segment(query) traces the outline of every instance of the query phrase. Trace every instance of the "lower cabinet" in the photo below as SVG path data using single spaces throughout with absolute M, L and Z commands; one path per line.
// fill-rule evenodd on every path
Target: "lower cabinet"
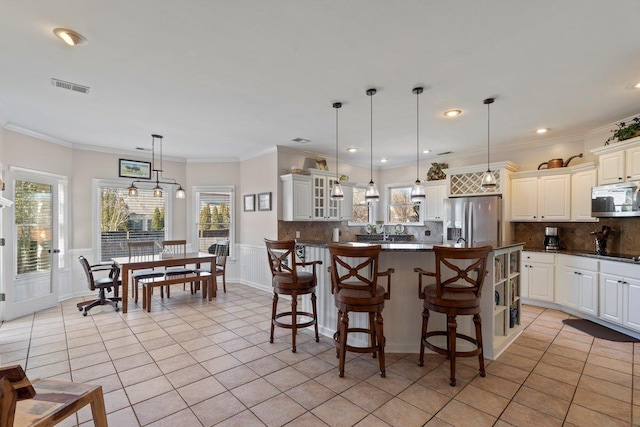
M 554 301 L 554 255 L 549 253 L 529 252 L 522 252 L 522 293 L 523 297 L 533 300 L 552 302 Z
M 600 314 L 602 318 L 611 322 L 616 323 L 633 330 L 640 331 L 640 291 L 640 266 L 626 263 L 601 261 L 600 265 L 601 273 L 600 281 L 601 291 Z
M 559 255 L 557 259 L 558 271 L 556 279 L 557 286 L 556 293 L 556 302 L 561 305 L 598 317 L 599 306 L 598 277 L 598 261 L 596 260 L 577 256 Z

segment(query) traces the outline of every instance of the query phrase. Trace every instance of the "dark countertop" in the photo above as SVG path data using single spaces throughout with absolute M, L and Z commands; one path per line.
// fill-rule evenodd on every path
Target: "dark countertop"
M 561 254 L 579 256 L 598 259 L 600 260 L 622 262 L 636 264 L 640 264 L 640 263 L 637 259 L 640 254 L 633 254 L 611 253 L 604 255 L 597 254 L 593 252 L 589 252 L 578 250 L 565 249 L 559 250 L 546 250 L 542 247 L 535 247 L 525 246 L 524 250 L 532 252 L 540 252 L 556 254 Z
M 382 251 L 405 252 L 411 252 L 432 251 L 434 246 L 456 246 L 438 243 L 431 243 L 412 241 L 414 242 L 372 242 L 368 243 L 358 242 L 337 242 L 340 243 L 355 246 L 374 244 L 378 244 L 382 247 Z M 484 242 L 475 246 L 491 245 L 494 250 L 512 247 L 525 244 L 522 242 Z M 324 241 L 302 240 L 298 240 L 296 244 L 303 246 L 321 247 L 325 248 L 329 242 Z

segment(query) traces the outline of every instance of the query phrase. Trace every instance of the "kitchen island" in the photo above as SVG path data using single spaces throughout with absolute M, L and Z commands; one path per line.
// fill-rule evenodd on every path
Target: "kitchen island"
M 391 300 L 386 301 L 383 313 L 386 342 L 386 351 L 392 353 L 419 353 L 423 302 L 418 296 L 418 275 L 414 271 L 415 266 L 435 272 L 435 258 L 432 244 L 412 242 L 410 243 L 381 243 L 382 249 L 379 259 L 379 272 L 391 267 L 396 271 L 391 276 Z M 521 333 L 520 320 L 519 282 L 520 255 L 523 243 L 489 242 L 493 248 L 487 265 L 488 273 L 481 296 L 482 321 L 485 357 L 491 359 L 496 357 Z M 318 271 L 318 283 L 317 298 L 319 331 L 326 336 L 332 336 L 336 329 L 337 321 L 337 312 L 331 292 L 331 279 L 327 269 L 331 262 L 326 242 L 307 242 L 301 241 L 297 244 L 304 249 L 304 254 L 300 253 L 307 261 L 320 260 L 324 263 Z M 458 332 L 471 336 L 475 334 L 471 316 L 460 316 L 458 322 Z M 446 316 L 438 313 L 432 313 L 429 324 L 429 330 L 446 330 Z M 366 316 L 355 313 L 351 316 L 354 327 L 366 327 L 368 320 Z M 518 313 L 512 325 L 510 325 L 512 308 Z M 470 349 L 471 345 L 465 342 L 460 342 L 461 349 Z M 441 343 L 436 340 L 444 337 L 434 337 L 434 343 L 445 346 L 444 339 Z M 303 309 L 309 309 L 310 302 L 303 300 Z

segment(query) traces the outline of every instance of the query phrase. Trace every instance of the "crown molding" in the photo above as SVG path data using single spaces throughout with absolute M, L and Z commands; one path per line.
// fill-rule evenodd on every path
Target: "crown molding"
M 73 148 L 74 144 L 70 142 L 36 131 L 11 123 L 7 123 L 3 128 L 19 133 L 30 136 L 50 142 L 67 147 L 68 148 Z

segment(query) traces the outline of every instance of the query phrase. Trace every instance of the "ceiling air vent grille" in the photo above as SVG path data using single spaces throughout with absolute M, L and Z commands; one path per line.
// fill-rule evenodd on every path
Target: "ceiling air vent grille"
M 52 78 L 51 80 L 54 87 L 65 89 L 85 94 L 88 94 L 90 90 L 90 87 L 64 81 L 58 79 Z

